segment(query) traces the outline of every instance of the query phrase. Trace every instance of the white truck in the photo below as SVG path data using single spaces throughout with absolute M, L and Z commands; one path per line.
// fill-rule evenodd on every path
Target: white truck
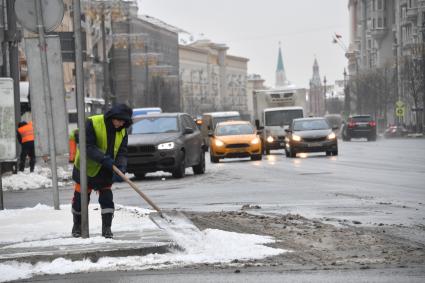
M 304 117 L 304 108 L 306 104 L 306 89 L 287 88 L 285 89 L 263 90 L 255 90 L 253 96 L 254 104 L 253 102 L 255 124 L 261 133 L 263 148 L 263 153 L 269 155 L 271 150 L 285 149 L 285 138 L 286 134 L 285 130 L 291 125 L 293 119 Z

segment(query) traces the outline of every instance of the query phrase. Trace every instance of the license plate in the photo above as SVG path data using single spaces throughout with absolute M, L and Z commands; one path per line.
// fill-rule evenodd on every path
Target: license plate
M 309 142 L 308 147 L 318 147 L 322 146 L 322 143 L 318 142 L 319 143 L 310 143 Z

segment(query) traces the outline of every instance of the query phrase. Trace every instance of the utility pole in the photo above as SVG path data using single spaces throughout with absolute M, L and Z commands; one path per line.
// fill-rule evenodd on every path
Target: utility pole
M 87 182 L 86 141 L 85 116 L 84 89 L 83 66 L 82 51 L 81 28 L 81 16 L 80 0 L 73 0 L 74 15 L 73 18 L 75 44 L 76 80 L 77 102 L 78 116 L 79 138 L 80 164 L 80 177 L 81 199 L 81 234 L 82 238 L 89 238 L 88 208 L 88 197 Z
M 421 48 L 422 52 L 421 64 L 422 70 L 422 105 L 423 103 L 422 110 L 422 121 L 421 125 L 422 129 L 422 133 L 425 133 L 425 19 L 422 19 L 423 23 L 422 22 L 422 27 L 421 31 L 422 35 L 422 44 Z
M 105 103 L 105 110 L 109 109 L 111 101 L 109 100 L 112 100 L 112 104 L 116 104 L 115 103 L 114 99 L 111 99 L 110 82 L 109 70 L 108 59 L 106 49 L 107 49 L 106 42 L 105 21 L 105 3 L 102 3 L 101 23 L 102 41 L 103 48 L 102 52 L 103 58 L 103 72 L 104 80 L 103 87 Z
M 0 75 L 4 77 L 6 72 L 5 69 L 7 60 L 6 59 L 6 54 L 5 27 L 5 17 L 4 13 L 5 9 L 5 5 L 3 0 L 0 0 L 0 63 L 1 67 L 0 71 Z
M 45 101 L 45 105 L 47 114 L 48 131 L 49 141 L 49 151 L 51 159 L 52 180 L 54 208 L 58 211 L 60 209 L 59 204 L 59 194 L 57 186 L 58 185 L 57 178 L 56 150 L 55 143 L 54 129 L 51 99 L 51 89 L 48 69 L 47 52 L 48 47 L 46 42 L 45 33 L 44 21 L 42 11 L 42 4 L 41 0 L 36 0 L 35 5 L 37 17 L 37 23 L 39 39 L 39 44 L 41 60 L 41 66 L 43 74 L 43 83 L 45 95 L 44 97 Z
M 19 70 L 19 54 L 18 43 L 21 39 L 21 35 L 18 31 L 16 21 L 16 17 L 14 9 L 15 0 L 6 0 L 7 8 L 7 28 L 6 32 L 5 37 L 8 43 L 7 48 L 9 55 L 8 61 L 9 65 L 7 61 L 3 61 L 4 69 L 3 76 L 10 77 L 13 79 L 14 83 L 15 125 L 15 129 L 16 129 L 21 119 L 20 96 L 20 92 L 19 83 L 20 79 Z M 18 143 L 16 140 L 16 148 L 19 149 L 20 148 Z M 7 65 L 9 66 L 9 72 L 7 72 Z M 4 16 L 2 9 L 2 16 Z M 2 57 L 5 58 L 6 56 Z
M 344 113 L 346 116 L 347 119 L 350 114 L 350 102 L 351 104 L 350 97 L 350 90 L 349 85 L 347 82 L 347 75 L 348 75 L 345 68 L 344 69 L 343 75 L 344 77 Z
M 130 108 L 134 108 L 133 86 L 133 82 L 132 65 L 131 55 L 132 51 L 131 44 L 131 20 L 130 5 L 128 5 L 128 14 L 127 18 L 128 26 L 128 49 L 127 47 L 128 54 L 128 58 L 129 86 L 129 104 Z
M 362 113 L 362 101 L 360 91 L 359 82 L 360 78 L 359 73 L 359 67 L 358 58 L 357 54 L 354 54 L 355 58 L 355 66 L 356 70 L 355 79 L 356 89 L 357 105 L 357 109 L 358 113 Z
M 326 82 L 327 84 L 326 76 L 324 76 L 324 81 L 323 79 L 324 85 L 324 114 L 326 114 L 327 109 L 327 105 L 326 98 L 327 100 L 326 95 Z

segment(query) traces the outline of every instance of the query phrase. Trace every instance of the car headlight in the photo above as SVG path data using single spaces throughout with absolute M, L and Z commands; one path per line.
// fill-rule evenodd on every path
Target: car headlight
M 259 143 L 259 139 L 257 138 L 256 138 L 252 140 L 251 143 L 252 144 L 254 145 Z
M 336 136 L 334 132 L 330 133 L 327 137 L 327 139 L 330 139 L 331 140 L 336 138 Z
M 217 139 L 216 141 L 215 139 L 215 145 L 219 147 L 223 146 L 224 144 L 222 141 Z
M 268 136 L 267 138 L 267 142 L 272 143 L 274 140 L 275 139 L 271 136 Z
M 301 137 L 297 135 L 292 135 L 292 140 L 297 141 L 297 142 L 301 141 Z
M 175 143 L 173 142 L 166 142 L 168 143 L 163 143 L 158 145 L 158 150 L 166 150 L 173 149 L 175 147 Z

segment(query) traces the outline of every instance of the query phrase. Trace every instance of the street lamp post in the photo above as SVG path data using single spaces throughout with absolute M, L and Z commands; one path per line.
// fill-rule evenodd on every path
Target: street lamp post
M 102 64 L 103 68 L 103 77 L 104 75 L 103 90 L 104 94 L 105 106 L 104 104 L 105 110 L 109 108 L 109 104 L 111 103 L 111 99 L 110 82 L 109 67 L 106 48 L 107 48 L 106 43 L 105 19 L 105 5 L 106 4 L 102 3 L 101 22 L 102 45 L 102 54 L 103 60 Z M 112 104 L 115 104 L 115 101 L 113 99 Z
M 327 100 L 326 95 L 326 84 L 327 82 L 326 77 L 325 75 L 323 80 L 324 84 L 324 114 L 326 114 L 327 109 L 327 105 L 326 98 Z
M 345 68 L 344 69 L 343 75 L 344 77 L 344 113 L 348 118 L 350 111 L 350 91 L 349 86 L 347 83 L 347 75 L 348 75 Z
M 423 91 L 422 93 L 423 97 L 422 102 L 423 100 L 422 113 L 422 121 L 421 125 L 422 129 L 422 132 L 425 133 L 425 19 L 422 19 L 423 23 L 422 22 L 422 27 L 421 31 L 422 35 L 422 44 L 421 48 L 422 52 L 421 60 L 422 74 L 422 85 Z

